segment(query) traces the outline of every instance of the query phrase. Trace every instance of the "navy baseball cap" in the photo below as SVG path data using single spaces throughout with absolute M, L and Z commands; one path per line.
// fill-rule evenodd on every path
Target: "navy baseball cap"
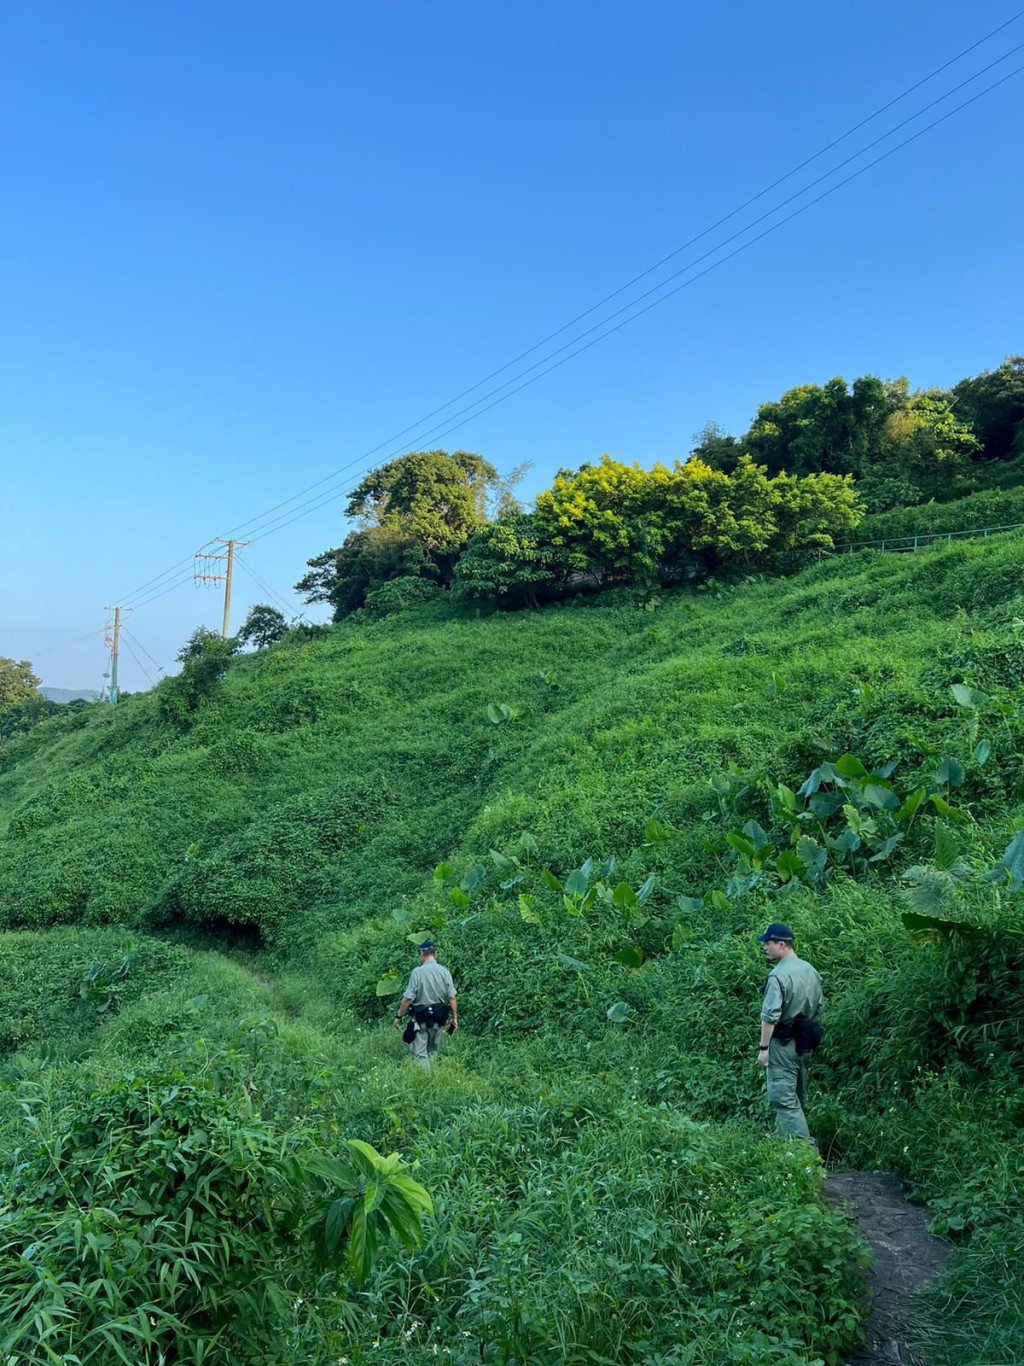
M 433 941 L 427 940 L 419 944 L 418 948 L 419 952 L 426 953 L 433 953 L 436 947 Z
M 763 943 L 770 941 L 776 941 L 793 942 L 793 934 L 789 927 L 780 923 L 772 923 L 767 928 L 765 932 L 757 937 L 757 941 Z

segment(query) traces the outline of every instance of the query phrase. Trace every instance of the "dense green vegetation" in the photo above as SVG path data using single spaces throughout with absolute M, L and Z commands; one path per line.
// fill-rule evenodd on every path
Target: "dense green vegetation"
M 819 1164 L 771 1134 L 753 1049 L 762 964 L 752 935 L 782 917 L 826 979 L 829 1033 L 814 1078 L 810 1121 L 831 1161 L 903 1171 L 958 1249 L 945 1289 L 959 1312 L 935 1312 L 924 1328 L 934 1366 L 988 1366 L 1023 1356 L 1024 1301 L 1014 1263 L 1024 1248 L 1021 1056 L 1024 980 L 1023 709 L 1024 538 L 1012 533 L 903 556 L 837 556 L 791 577 L 636 594 L 628 588 L 537 611 L 480 615 L 447 599 L 287 636 L 270 649 L 209 667 L 195 637 L 181 676 L 125 703 L 52 716 L 0 747 L 0 899 L 5 1075 L 0 1091 L 0 1143 L 6 1156 L 0 1296 L 14 1360 L 173 1361 L 473 1361 L 832 1364 L 856 1334 L 858 1245 L 852 1229 L 821 1202 Z M 434 1200 L 421 1249 L 382 1238 L 375 1267 L 361 1283 L 351 1256 L 339 1271 L 321 1245 L 324 1189 L 296 1182 L 290 1159 L 338 1151 L 346 1138 L 400 1153 Z M 461 989 L 460 1031 L 442 1064 L 425 1076 L 408 1067 L 388 1020 L 416 939 L 431 930 Z M 157 1346 L 129 1348 L 132 1322 L 154 1334 L 169 1268 L 199 1258 L 180 1197 L 195 1185 L 210 1196 L 199 1215 L 230 1237 L 230 1256 L 201 1263 L 206 1297 L 181 1296 L 189 1328 Z M 223 1335 L 239 1313 L 254 1325 L 248 1344 Z M 89 1339 L 81 1343 L 68 1323 L 87 1299 Z
M 687 460 L 648 469 L 604 457 L 559 473 L 529 511 L 520 508 L 513 491 L 526 466 L 504 479 L 481 457 L 464 452 L 413 452 L 392 460 L 367 475 L 349 497 L 345 514 L 359 523 L 340 545 L 313 557 L 296 588 L 310 602 L 330 604 L 336 621 L 358 612 L 380 615 L 420 604 L 448 589 L 470 600 L 504 608 L 533 607 L 585 592 L 625 585 L 640 593 L 681 583 L 787 567 L 849 539 L 864 515 L 965 498 L 984 489 L 1013 489 L 1024 479 L 1024 357 L 1009 357 L 996 370 L 965 379 L 950 390 L 911 391 L 907 380 L 883 381 L 873 376 L 802 385 L 759 407 L 750 429 L 738 439 L 709 422 Z

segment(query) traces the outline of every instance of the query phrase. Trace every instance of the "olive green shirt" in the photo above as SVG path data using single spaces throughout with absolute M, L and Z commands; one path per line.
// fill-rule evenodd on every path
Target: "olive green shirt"
M 773 1024 L 790 1023 L 798 1014 L 809 1020 L 816 1019 L 822 1011 L 824 1000 L 820 976 L 813 966 L 793 954 L 777 962 L 767 978 L 760 1017 L 762 1022 Z
M 413 969 L 403 996 L 413 1005 L 425 1005 L 445 1003 L 456 996 L 456 990 L 451 974 L 447 968 L 433 961 L 422 964 Z

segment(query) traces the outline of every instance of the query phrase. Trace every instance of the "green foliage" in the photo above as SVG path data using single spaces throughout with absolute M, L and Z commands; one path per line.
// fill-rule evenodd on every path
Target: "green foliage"
M 295 587 L 310 602 L 330 602 L 336 621 L 365 605 L 378 612 L 402 610 L 413 602 L 408 585 L 394 596 L 377 596 L 393 580 L 416 578 L 441 586 L 449 586 L 457 559 L 473 535 L 485 524 L 487 497 L 504 486 L 495 469 L 480 457 L 460 450 L 450 455 L 440 450 L 406 454 L 371 471 L 350 495 L 345 514 L 363 522 L 361 529 L 349 534 L 340 548 L 329 550 L 308 561 L 310 571 Z
M 282 639 L 288 628 L 287 623 L 282 613 L 271 606 L 264 604 L 254 604 L 250 609 L 238 634 L 238 640 L 244 644 L 250 644 L 259 649 L 266 648 Z
M 90 1148 L 61 1147 L 98 1182 L 105 1135 L 131 1117 L 130 1070 L 174 1120 L 171 1077 L 194 1124 L 170 1126 L 198 1183 L 211 1173 L 233 1247 L 262 1232 L 256 1275 L 215 1264 L 204 1279 L 233 1309 L 270 1282 L 286 1290 L 261 1346 L 218 1338 L 212 1359 L 425 1361 L 441 1358 L 623 1363 L 836 1362 L 857 1335 L 857 1247 L 845 1222 L 820 1202 L 818 1163 L 764 1136 L 769 1120 L 751 1051 L 763 968 L 753 934 L 782 919 L 826 979 L 829 1032 L 812 1077 L 810 1125 L 834 1161 L 901 1170 L 962 1248 L 948 1281 L 970 1312 L 946 1360 L 980 1366 L 984 1342 L 1012 1343 L 1010 1249 L 1020 1244 L 1022 982 L 1019 866 L 1021 538 L 1011 535 L 908 555 L 831 557 L 793 577 L 662 593 L 655 615 L 637 611 L 632 590 L 542 612 L 472 619 L 445 600 L 401 619 L 299 634 L 230 670 L 185 729 L 167 723 L 155 695 L 42 723 L 0 753 L 0 913 L 7 923 L 76 926 L 0 938 L 8 1085 L 0 1088 L 5 1170 L 56 1181 L 46 1149 L 92 1112 Z M 419 1250 L 383 1235 L 353 1315 L 346 1306 L 358 1261 L 346 1235 L 327 1261 L 326 1215 L 335 1234 L 359 1204 L 371 1225 L 379 1183 L 355 1162 L 341 1135 L 404 1155 L 439 1209 Z M 460 989 L 460 1030 L 429 1075 L 409 1068 L 390 1020 L 418 941 L 431 932 Z M 115 1325 L 171 1333 L 137 1317 L 142 1302 L 155 1259 L 125 1181 L 122 1193 L 96 1188 L 119 1222 L 91 1232 L 116 1240 L 102 1255 L 119 1257 Z M 67 1241 L 72 1201 L 19 1193 L 19 1217 L 75 1297 L 100 1279 Z M 280 1237 L 295 1202 L 273 1174 L 286 1156 L 304 1161 L 301 1217 Z M 161 937 L 139 933 L 124 976 L 124 930 L 93 927 L 104 920 L 136 923 L 156 906 Z M 218 1330 L 206 1307 L 174 1341 L 179 1360 Z M 304 1160 L 316 1151 L 352 1173 L 330 1196 Z M 235 1132 L 254 1133 L 249 1181 L 222 1160 Z M 174 1256 L 202 1257 L 173 1223 Z M 777 1267 L 793 1248 L 793 1281 L 781 1287 Z M 16 1261 L 6 1259 L 0 1282 L 13 1297 Z
M 205 627 L 198 627 L 178 653 L 177 658 L 182 664 L 181 672 L 176 676 L 162 681 L 158 690 L 159 703 L 163 717 L 171 724 L 184 727 L 191 724 L 196 714 L 215 694 L 226 673 L 238 646 L 237 640 L 230 638 L 226 639 Z
M 385 616 L 404 611 L 430 601 L 440 592 L 439 586 L 429 580 L 414 576 L 402 576 L 390 580 L 366 594 L 365 605 L 366 611 L 375 616 Z
M 394 1235 L 409 1249 L 420 1241 L 422 1216 L 431 1212 L 430 1196 L 405 1171 L 397 1154 L 385 1159 L 366 1143 L 346 1142 L 341 1158 L 327 1154 L 307 1127 L 285 1126 L 260 1111 L 244 1053 L 214 1054 L 199 1077 L 178 1070 L 129 1077 L 61 1099 L 51 1087 L 24 1089 L 21 1119 L 5 1137 L 22 1143 L 26 1158 L 7 1174 L 0 1260 L 0 1351 L 28 1364 L 73 1359 L 89 1364 L 147 1360 L 281 1362 L 289 1359 L 304 1300 L 325 1318 L 344 1311 L 344 1283 L 336 1273 L 341 1257 L 356 1284 L 370 1274 L 382 1236 Z
M 11 708 L 38 700 L 40 681 L 33 671 L 30 663 L 26 660 L 16 661 L 10 658 L 0 657 L 0 713 L 4 713 Z

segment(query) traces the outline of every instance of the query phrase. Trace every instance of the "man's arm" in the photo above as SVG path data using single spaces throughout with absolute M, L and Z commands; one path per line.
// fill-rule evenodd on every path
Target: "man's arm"
M 457 1008 L 457 998 L 453 990 L 448 999 L 449 1008 L 451 1013 L 451 1033 L 458 1031 Z
M 781 1017 L 783 1005 L 783 995 L 780 984 L 775 976 L 769 975 L 765 988 L 760 1021 L 759 1045 L 757 1055 L 758 1066 L 766 1068 L 768 1064 L 769 1047 L 776 1025 Z

